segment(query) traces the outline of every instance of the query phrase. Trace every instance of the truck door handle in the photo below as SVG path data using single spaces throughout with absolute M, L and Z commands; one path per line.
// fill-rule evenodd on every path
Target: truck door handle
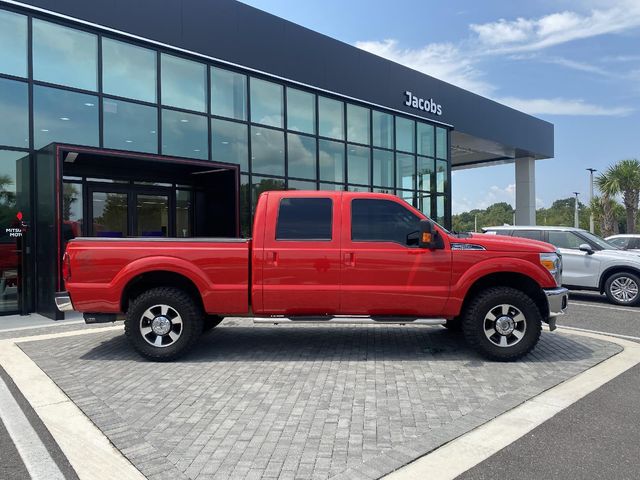
M 346 266 L 355 266 L 355 253 L 351 252 L 349 253 L 344 253 L 344 262 Z
M 278 262 L 278 253 L 274 251 L 270 253 L 267 261 L 275 266 L 277 266 Z

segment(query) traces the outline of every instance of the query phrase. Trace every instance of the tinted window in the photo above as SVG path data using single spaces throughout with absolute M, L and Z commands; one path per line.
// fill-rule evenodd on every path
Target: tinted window
M 351 237 L 353 241 L 385 241 L 399 243 L 403 245 L 409 245 L 408 237 L 414 234 L 417 246 L 417 238 L 416 234 L 419 230 L 420 218 L 398 203 L 388 200 L 366 199 L 355 199 L 352 203 L 352 233 Z
M 571 232 L 555 231 L 548 231 L 549 243 L 550 243 L 559 248 L 574 249 L 579 249 L 579 245 L 587 242 Z
M 344 103 L 324 97 L 318 97 L 319 135 L 342 140 L 344 139 Z
M 157 108 L 117 100 L 103 99 L 104 134 L 104 147 L 136 151 L 157 153 L 158 142 L 157 137 Z
M 289 133 L 287 141 L 289 165 L 288 175 L 292 177 L 296 177 L 314 179 L 316 178 L 316 142 L 315 138 Z
M 393 139 L 394 141 L 393 132 L 393 119 L 392 115 L 380 112 L 374 110 L 372 114 L 372 124 L 373 142 L 374 146 L 392 149 L 394 148 Z
M 287 129 L 311 134 L 315 134 L 315 120 L 316 116 L 315 105 L 315 96 L 310 93 L 295 89 L 287 88 Z
M 170 55 L 162 54 L 161 61 L 161 92 L 163 105 L 204 112 L 206 109 L 206 67 L 202 64 Z
M 245 75 L 213 67 L 211 67 L 211 114 L 242 120 L 246 120 L 247 116 L 246 86 L 247 78 Z
M 518 237 L 536 240 L 542 241 L 543 240 L 541 231 L 529 230 L 516 230 L 512 233 L 514 237 Z
M 28 87 L 27 83 L 2 79 L 0 79 L 0 110 L 2 114 L 0 117 L 0 144 L 21 147 L 29 147 L 29 116 Z
M 369 136 L 370 130 L 369 120 L 370 116 L 369 110 L 363 107 L 349 104 L 347 106 L 347 140 L 350 142 L 354 142 L 364 144 L 369 144 L 370 142 Z
M 270 82 L 258 79 L 252 78 L 250 85 L 251 122 L 282 128 L 284 115 L 283 100 L 283 86 Z
M 352 183 L 368 185 L 370 182 L 370 164 L 369 160 L 370 154 L 370 149 L 366 147 L 350 145 L 348 147 L 348 182 Z
M 211 119 L 212 143 L 212 160 L 217 161 L 239 164 L 242 171 L 248 171 L 248 129 L 246 124 L 216 119 Z
M 203 159 L 208 159 L 208 127 L 206 117 L 197 115 L 170 110 L 162 109 L 162 150 L 164 154 Z
M 631 249 L 640 249 L 640 238 L 630 238 L 626 248 Z
M 276 240 L 331 240 L 332 236 L 331 232 L 332 214 L 332 203 L 331 199 L 325 198 L 283 198 L 280 203 L 276 232 Z
M 156 52 L 150 50 L 111 39 L 103 38 L 102 45 L 103 71 L 103 92 L 111 94 L 151 102 L 156 102 Z
M 97 36 L 95 35 L 40 20 L 33 19 L 33 73 L 34 79 L 89 90 L 97 90 Z
M 0 45 L 2 45 L 2 49 L 0 49 L 0 72 L 12 75 L 26 77 L 27 75 L 27 17 L 6 11 L 0 11 Z

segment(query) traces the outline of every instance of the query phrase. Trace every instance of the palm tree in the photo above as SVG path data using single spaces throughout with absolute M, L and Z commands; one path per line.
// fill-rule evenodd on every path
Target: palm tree
M 615 211 L 616 203 L 609 197 L 604 195 L 602 196 L 597 196 L 593 198 L 589 207 L 594 216 L 595 221 L 599 224 L 600 230 L 600 234 L 604 237 L 610 236 L 618 233 L 618 224 Z
M 640 198 L 640 162 L 636 159 L 625 159 L 611 166 L 602 174 L 596 178 L 596 185 L 601 192 L 604 199 L 612 199 L 621 193 L 626 213 L 627 227 L 627 233 L 634 233 L 636 229 L 636 217 L 638 210 L 638 205 Z

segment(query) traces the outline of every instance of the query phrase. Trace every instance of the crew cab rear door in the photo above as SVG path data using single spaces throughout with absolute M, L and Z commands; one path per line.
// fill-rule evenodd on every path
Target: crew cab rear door
M 343 199 L 342 258 L 343 262 L 342 275 L 341 310 L 344 314 L 437 316 L 441 313 L 449 295 L 452 257 L 447 238 L 444 239 L 444 249 L 433 250 L 421 248 L 417 245 L 420 217 L 404 201 L 386 198 L 361 198 L 345 193 Z
M 339 194 L 324 192 L 291 192 L 275 194 L 269 197 L 267 208 L 267 223 L 265 229 L 264 250 L 262 268 L 263 294 L 264 313 L 290 315 L 320 315 L 337 313 L 339 307 L 340 275 L 341 271 L 339 226 L 340 222 Z

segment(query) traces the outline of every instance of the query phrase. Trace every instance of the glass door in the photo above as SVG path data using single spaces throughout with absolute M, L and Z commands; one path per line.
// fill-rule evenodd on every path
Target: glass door
M 136 209 L 134 222 L 136 226 L 136 236 L 143 237 L 168 237 L 170 230 L 170 197 L 168 194 L 150 193 L 135 193 L 135 201 Z
M 102 191 L 92 191 L 89 199 L 91 211 L 90 236 L 99 237 L 128 237 L 130 230 L 129 225 L 130 221 L 129 214 L 129 194 L 126 192 Z

